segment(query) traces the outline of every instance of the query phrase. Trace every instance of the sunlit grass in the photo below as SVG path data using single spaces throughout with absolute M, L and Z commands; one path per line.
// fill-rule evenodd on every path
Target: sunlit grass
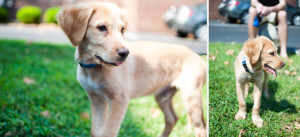
M 235 85 L 234 62 L 236 56 L 242 48 L 242 44 L 228 43 L 211 43 L 209 49 L 210 58 L 209 61 L 209 118 L 209 136 L 238 136 L 241 131 L 245 132 L 242 136 L 299 136 L 299 125 L 296 127 L 297 124 L 300 124 L 300 116 L 299 112 L 300 108 L 299 98 L 300 92 L 300 81 L 296 79 L 300 78 L 300 56 L 293 55 L 289 56 L 295 61 L 292 64 L 288 63 L 283 69 L 278 71 L 278 77 L 276 78 L 272 76 L 269 77 L 269 83 L 270 99 L 262 98 L 261 109 L 261 116 L 264 121 L 264 125 L 262 128 L 258 128 L 252 123 L 251 114 L 253 106 L 252 87 L 250 87 L 249 95 L 246 100 L 247 108 L 247 116 L 246 120 L 235 120 L 234 117 L 238 110 L 238 104 Z M 230 49 L 234 50 L 234 55 L 226 55 L 226 51 Z M 296 71 L 297 75 L 286 75 L 287 72 L 293 72 Z
M 74 48 L 70 45 L 58 45 L 42 43 L 30 43 L 22 41 L 8 40 L 0 40 L 0 136 L 90 136 L 90 121 L 84 114 L 90 115 L 90 106 L 88 97 L 84 90 L 79 84 L 76 79 L 76 68 L 77 64 L 74 60 Z M 162 132 L 164 127 L 164 120 L 162 112 L 159 109 L 152 96 L 132 100 L 122 124 L 120 131 L 119 136 L 124 137 L 130 136 L 135 137 L 159 136 Z M 187 126 L 187 119 L 186 112 L 183 108 L 179 92 L 177 93 L 173 101 L 177 113 L 180 118 L 173 131 L 171 136 L 178 137 L 194 136 L 194 132 L 188 133 Z M 204 103 L 203 105 L 206 109 L 207 91 L 205 86 L 203 92 Z M 158 115 L 152 115 L 153 111 L 158 112 Z M 201 57 L 206 61 L 206 56 Z

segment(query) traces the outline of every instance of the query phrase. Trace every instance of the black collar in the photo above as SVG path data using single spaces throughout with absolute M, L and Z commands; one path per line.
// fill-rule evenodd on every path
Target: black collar
M 255 81 L 254 80 L 254 73 L 249 70 L 246 63 L 246 55 L 244 55 L 243 59 L 242 64 L 246 72 L 250 75 L 251 75 L 250 83 L 251 82 Z
M 89 68 L 87 69 L 92 68 L 93 68 L 97 66 L 101 66 L 98 64 L 86 64 L 79 62 L 80 66 L 84 68 Z

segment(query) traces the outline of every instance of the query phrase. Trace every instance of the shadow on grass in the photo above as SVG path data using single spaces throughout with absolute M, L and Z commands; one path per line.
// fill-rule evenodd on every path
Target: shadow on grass
M 296 106 L 285 99 L 278 101 L 275 98 L 275 94 L 278 90 L 278 85 L 279 85 L 277 81 L 269 80 L 268 87 L 269 85 L 269 99 L 265 98 L 264 94 L 262 92 L 261 106 L 260 108 L 261 112 L 268 110 L 276 112 L 294 113 L 298 113 L 296 109 Z M 253 103 L 247 103 L 247 112 L 250 112 L 250 108 L 251 110 L 253 106 Z M 252 89 L 250 88 L 249 88 L 250 90 Z

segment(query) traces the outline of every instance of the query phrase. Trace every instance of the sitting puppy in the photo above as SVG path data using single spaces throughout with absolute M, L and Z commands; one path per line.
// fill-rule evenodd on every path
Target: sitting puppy
M 206 80 L 206 65 L 199 55 L 184 46 L 153 42 L 139 42 L 129 43 L 123 40 L 123 36 L 127 27 L 127 22 L 121 10 L 115 4 L 100 2 L 88 3 L 68 6 L 62 9 L 57 18 L 59 24 L 73 45 L 76 46 L 75 58 L 78 62 L 77 73 L 77 78 L 79 82 L 86 91 L 90 97 L 92 117 L 91 135 L 99 137 L 116 137 L 122 121 L 125 115 L 130 99 L 153 94 L 165 117 L 165 127 L 161 136 L 165 137 L 169 135 L 178 119 L 173 109 L 172 102 L 172 98 L 178 89 L 180 89 L 185 107 L 193 123 L 196 136 L 206 137 L 206 126 L 203 115 L 201 95 L 201 90 Z
M 267 38 L 262 36 L 253 40 L 247 41 L 244 45 L 243 49 L 238 55 L 235 62 L 236 87 L 239 106 L 239 112 L 235 115 L 235 119 L 246 119 L 246 110 L 245 97 L 247 96 L 249 87 L 249 82 L 253 82 L 254 86 L 254 103 L 252 115 L 252 120 L 254 124 L 258 127 L 263 127 L 263 121 L 260 116 L 259 112 L 261 100 L 262 90 L 267 98 L 269 97 L 268 88 L 268 73 L 272 74 L 277 77 L 276 69 L 280 69 L 286 65 L 282 60 L 277 53 L 277 49 L 273 42 Z

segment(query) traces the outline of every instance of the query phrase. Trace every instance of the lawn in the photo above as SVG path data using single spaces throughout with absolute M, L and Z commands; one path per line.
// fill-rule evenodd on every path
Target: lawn
M 0 40 L 0 132 L 0 136 L 90 136 L 90 106 L 88 97 L 84 90 L 79 84 L 76 79 L 76 69 L 77 63 L 73 60 L 75 48 L 70 45 L 59 45 L 43 43 L 34 43 L 22 41 L 10 40 Z M 164 126 L 164 120 L 163 115 L 158 106 L 155 102 L 154 97 L 150 96 L 137 99 L 131 101 L 127 112 L 119 133 L 119 137 L 147 137 L 158 136 L 162 133 Z M 173 101 L 175 109 L 180 119 L 177 123 L 171 135 L 172 137 L 194 136 L 194 133 L 188 133 L 186 112 L 183 108 L 179 92 L 177 93 Z M 206 94 L 206 88 L 202 91 L 205 103 L 207 101 Z M 206 61 L 206 56 L 201 57 Z M 206 103 L 203 104 L 206 110 Z
M 264 121 L 264 125 L 262 128 L 258 128 L 252 123 L 251 116 L 253 105 L 253 98 L 252 94 L 253 86 L 250 87 L 249 94 L 246 99 L 247 109 L 247 116 L 246 120 L 235 120 L 234 116 L 238 111 L 238 104 L 235 85 L 234 63 L 235 57 L 242 48 L 243 44 L 229 43 L 211 43 L 209 49 L 210 58 L 209 59 L 209 136 L 239 136 L 239 134 L 243 136 L 300 136 L 300 113 L 299 115 L 300 105 L 299 99 L 300 91 L 300 56 L 290 55 L 290 58 L 295 61 L 292 63 L 288 63 L 282 70 L 278 71 L 278 77 L 270 76 L 269 79 L 269 85 L 270 99 L 262 98 L 261 109 L 261 116 Z

